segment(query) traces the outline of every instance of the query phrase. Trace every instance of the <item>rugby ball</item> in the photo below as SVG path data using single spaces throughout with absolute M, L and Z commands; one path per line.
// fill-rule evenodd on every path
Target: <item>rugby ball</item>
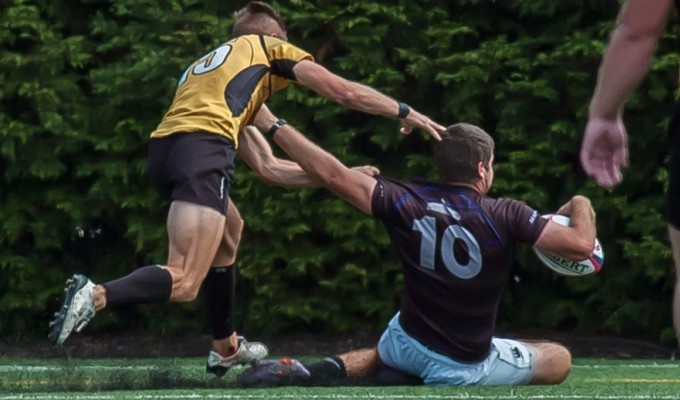
M 569 260 L 549 252 L 533 247 L 534 251 L 541 262 L 546 266 L 559 274 L 569 276 L 585 276 L 597 274 L 603 266 L 604 260 L 604 252 L 600 243 L 596 237 L 593 252 L 589 258 L 578 262 Z M 570 219 L 568 216 L 554 214 L 550 215 L 544 215 L 543 218 L 549 219 L 564 226 L 570 226 Z

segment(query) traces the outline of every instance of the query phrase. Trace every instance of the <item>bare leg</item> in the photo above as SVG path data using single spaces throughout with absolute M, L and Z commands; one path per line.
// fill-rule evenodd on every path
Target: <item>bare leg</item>
M 677 228 L 669 224 L 668 227 L 670 241 L 674 260 L 675 272 L 675 280 L 676 278 L 673 302 L 673 323 L 679 347 L 680 347 L 680 230 Z
M 369 348 L 367 349 L 362 349 L 353 351 L 339 355 L 337 356 L 343 361 L 347 374 L 347 378 L 360 378 L 369 376 L 382 364 L 376 348 Z
M 212 208 L 181 201 L 174 201 L 171 205 L 167 223 L 170 244 L 167 268 L 171 275 L 173 284 L 170 301 L 179 302 L 186 302 L 194 300 L 199 292 L 200 286 L 208 271 L 216 253 L 224 231 L 225 216 Z
M 174 201 L 171 205 L 167 221 L 167 228 L 170 240 L 168 260 L 166 268 L 172 278 L 172 291 L 168 300 L 172 302 L 186 302 L 193 301 L 196 297 L 218 247 L 224 228 L 225 217 L 218 212 L 208 207 L 192 203 L 180 201 Z M 96 285 L 94 289 L 94 302 L 95 310 L 99 311 L 107 306 L 107 293 L 105 285 Z
M 235 268 L 234 266 L 241 238 L 244 222 L 237 208 L 231 199 L 229 198 L 223 235 L 218 249 L 211 266 L 232 266 L 229 268 Z M 238 344 L 237 333 L 234 331 L 230 336 L 224 339 L 214 339 L 212 345 L 212 349 L 222 355 L 227 356 L 233 354 L 237 350 Z M 225 290 L 231 290 L 230 288 Z
M 212 264 L 214 266 L 224 266 L 234 264 L 240 244 L 244 222 L 236 206 L 231 199 L 228 199 L 229 205 L 227 209 L 224 229 L 222 239 Z
M 558 384 L 564 381 L 570 373 L 572 360 L 569 350 L 560 344 L 548 342 L 524 342 L 533 348 L 535 355 L 534 375 L 529 383 L 533 385 L 541 385 Z

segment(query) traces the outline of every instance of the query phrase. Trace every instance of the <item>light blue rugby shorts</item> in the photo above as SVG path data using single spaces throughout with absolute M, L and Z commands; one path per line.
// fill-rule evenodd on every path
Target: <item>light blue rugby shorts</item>
M 421 377 L 426 385 L 445 386 L 483 386 L 506 385 L 521 385 L 526 384 L 532 379 L 535 360 L 534 350 L 527 344 L 514 340 L 497 338 L 493 338 L 490 354 L 485 360 L 475 364 L 460 363 L 442 354 L 432 351 L 410 336 L 404 331 L 399 323 L 399 312 L 389 323 L 378 344 L 378 352 L 383 362 L 390 367 Z

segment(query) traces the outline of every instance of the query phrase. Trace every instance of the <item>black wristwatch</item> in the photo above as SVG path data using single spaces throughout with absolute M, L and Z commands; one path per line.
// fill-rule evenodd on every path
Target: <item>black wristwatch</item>
M 267 132 L 269 136 L 271 136 L 280 128 L 287 124 L 287 120 L 281 118 L 277 120 L 274 123 Z
M 402 119 L 407 117 L 409 114 L 411 110 L 410 105 L 409 107 L 406 103 L 400 102 L 398 102 L 399 107 L 397 116 Z

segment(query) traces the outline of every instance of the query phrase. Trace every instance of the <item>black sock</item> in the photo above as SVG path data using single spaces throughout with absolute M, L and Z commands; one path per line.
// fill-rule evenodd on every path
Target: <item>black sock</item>
M 347 374 L 345 366 L 343 362 L 339 357 L 333 355 L 327 357 L 323 360 L 310 365 L 305 365 L 311 375 L 309 381 L 310 384 L 328 385 L 336 385 L 347 380 Z
M 155 265 L 150 265 L 139 268 L 128 275 L 119 279 L 102 284 L 106 290 L 106 302 L 107 306 L 124 305 L 146 303 L 159 303 L 168 301 L 172 290 L 172 277 L 166 269 Z
M 227 338 L 233 334 L 234 330 L 232 320 L 233 309 L 234 305 L 236 269 L 235 265 L 224 267 L 211 267 L 203 283 L 204 298 L 206 303 L 208 320 L 211 326 L 212 335 L 215 340 L 219 340 Z

